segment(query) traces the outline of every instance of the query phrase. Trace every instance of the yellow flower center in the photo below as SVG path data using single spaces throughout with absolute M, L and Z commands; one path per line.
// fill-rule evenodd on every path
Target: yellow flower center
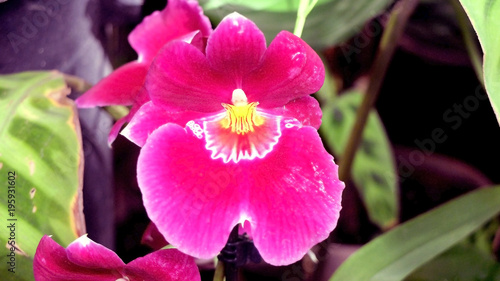
M 256 113 L 256 108 L 259 103 L 255 102 L 248 103 L 247 98 L 242 89 L 237 89 L 233 91 L 232 97 L 232 101 L 233 105 L 222 103 L 222 105 L 226 110 L 226 117 L 221 122 L 223 128 L 227 129 L 231 128 L 231 132 L 244 135 L 249 132 L 254 132 L 254 126 L 261 126 L 264 122 L 264 118 Z

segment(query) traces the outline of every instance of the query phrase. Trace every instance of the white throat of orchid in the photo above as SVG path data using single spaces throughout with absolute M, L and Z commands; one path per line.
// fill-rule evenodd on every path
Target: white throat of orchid
M 232 93 L 231 104 L 222 103 L 221 105 L 225 111 L 215 115 L 201 119 L 189 121 L 186 125 L 193 133 L 197 138 L 206 140 L 205 148 L 211 151 L 211 155 L 212 159 L 222 159 L 224 163 L 232 162 L 236 163 L 242 160 L 252 160 L 258 158 L 264 158 L 273 148 L 277 143 L 281 135 L 281 128 L 280 123 L 283 117 L 268 113 L 264 110 L 257 110 L 258 102 L 250 102 L 242 89 L 235 89 Z

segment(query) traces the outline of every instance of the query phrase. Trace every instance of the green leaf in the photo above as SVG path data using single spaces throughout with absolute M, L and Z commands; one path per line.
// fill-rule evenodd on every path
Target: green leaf
M 331 0 L 320 0 L 308 16 L 302 36 L 303 39 L 314 48 L 321 49 L 328 47 L 343 41 L 358 32 L 362 26 L 366 21 L 375 16 L 387 7 L 393 1 L 389 0 L 353 0 L 349 1 Z M 220 21 L 224 16 L 235 11 L 253 20 L 264 33 L 268 43 L 282 30 L 287 30 L 291 32 L 294 30 L 299 0 L 280 0 L 268 1 L 264 0 L 256 1 L 230 0 L 199 0 L 206 14 L 216 21 Z M 377 33 L 382 31 L 381 26 L 373 26 L 373 33 Z M 354 46 L 360 48 L 364 46 Z
M 238 6 L 250 8 L 250 9 L 259 11 L 282 12 L 296 12 L 299 6 L 300 0 L 255 0 L 251 1 L 245 0 L 201 0 L 200 4 L 201 2 L 206 10 L 221 8 L 224 6 Z M 330 2 L 333 0 L 319 0 L 318 3 L 319 4 Z
M 413 219 L 376 238 L 357 251 L 342 264 L 329 281 L 352 280 L 381 280 L 386 281 L 401 280 L 421 266 L 465 238 L 488 221 L 500 213 L 500 185 L 492 188 L 486 188 L 475 191 L 460 197 Z
M 420 268 L 404 280 L 409 281 L 435 281 L 450 280 L 459 281 L 482 280 L 500 280 L 500 263 L 496 262 L 494 258 L 490 255 L 486 255 L 475 247 L 461 243 L 442 254 Z
M 5 226 L 0 228 L 0 243 L 4 249 L 0 258 L 0 274 L 3 280 L 33 280 L 32 267 L 32 260 L 39 241 L 44 234 L 51 235 L 53 239 L 61 245 L 66 246 L 85 232 L 81 198 L 81 181 L 83 174 L 83 159 L 79 124 L 76 109 L 72 101 L 65 96 L 70 92 L 64 82 L 62 74 L 55 72 L 26 72 L 17 74 L 0 76 L 0 176 L 2 185 L 0 199 L 0 216 L 2 224 L 15 223 L 14 233 Z M 5 246 L 11 236 L 15 238 L 16 273 L 8 273 L 9 259 L 6 255 Z M 9 199 L 9 194 L 16 196 Z
M 483 63 L 484 79 L 485 87 L 494 110 L 497 117 L 497 120 L 500 124 L 500 35 L 500 0 L 460 0 L 477 34 L 484 53 Z
M 372 110 L 367 121 L 360 147 L 355 156 L 352 169 L 352 178 L 366 207 L 370 220 L 382 228 L 386 229 L 396 224 L 398 219 L 398 183 L 396 173 L 396 167 L 391 147 L 382 123 L 376 111 Z M 320 131 L 325 141 L 335 154 L 340 156 L 344 153 L 350 134 L 355 122 L 357 108 L 360 106 L 363 96 L 360 92 L 352 91 L 336 97 L 335 102 L 323 108 L 323 122 Z

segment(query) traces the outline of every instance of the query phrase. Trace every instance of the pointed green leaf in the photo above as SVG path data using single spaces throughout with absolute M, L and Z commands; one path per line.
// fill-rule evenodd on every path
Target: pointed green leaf
M 475 247 L 461 243 L 442 254 L 420 268 L 404 280 L 409 281 L 434 281 L 451 280 L 458 281 L 481 280 L 500 280 L 500 265 L 491 255 L 487 255 Z
M 386 281 L 401 280 L 418 268 L 462 240 L 480 227 L 485 223 L 500 213 L 500 185 L 492 188 L 481 189 L 462 196 L 411 220 L 374 239 L 356 252 L 341 265 L 329 281 L 358 280 L 356 281 L 375 280 Z
M 493 108 L 496 114 L 498 122 L 500 123 L 500 35 L 500 0 L 460 0 L 477 34 L 484 53 L 483 63 L 484 79 L 485 86 Z
M 0 200 L 0 217 L 3 224 L 16 224 L 12 229 L 0 227 L 0 243 L 4 249 L 0 258 L 0 275 L 2 280 L 33 280 L 32 269 L 32 260 L 39 241 L 44 234 L 50 235 L 64 247 L 85 232 L 83 218 L 81 199 L 81 184 L 83 164 L 80 130 L 76 109 L 72 101 L 65 96 L 70 92 L 64 82 L 62 74 L 55 72 L 25 72 L 17 74 L 0 76 L 0 175 L 2 186 Z M 8 273 L 10 258 L 5 253 L 10 254 L 10 249 L 5 249 L 10 237 L 15 241 L 16 273 Z
M 396 167 L 391 147 L 382 123 L 376 111 L 372 110 L 367 121 L 360 147 L 355 156 L 352 169 L 352 178 L 366 207 L 370 219 L 382 228 L 386 229 L 396 224 L 398 219 L 398 201 Z M 334 102 L 323 108 L 323 121 L 320 131 L 329 147 L 340 157 L 344 152 L 355 121 L 357 109 L 361 103 L 363 95 L 359 92 L 353 91 L 340 95 Z
M 379 13 L 393 1 L 389 0 L 353 0 L 349 1 L 327 0 L 320 0 L 313 9 L 307 18 L 302 36 L 303 39 L 314 48 L 322 49 L 333 45 L 343 41 L 358 32 L 365 22 Z M 268 44 L 282 30 L 287 30 L 292 32 L 294 29 L 299 0 L 281 0 L 267 1 L 263 0 L 255 1 L 229 0 L 199 0 L 206 14 L 216 21 L 218 21 L 228 14 L 236 11 L 254 21 L 265 34 Z M 374 37 L 382 30 L 380 26 L 374 26 L 370 29 Z M 354 46 L 356 52 L 364 45 Z

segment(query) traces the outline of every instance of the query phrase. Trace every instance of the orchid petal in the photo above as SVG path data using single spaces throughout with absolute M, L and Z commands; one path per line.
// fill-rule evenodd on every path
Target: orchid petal
M 180 111 L 173 109 L 157 106 L 151 102 L 147 102 L 141 107 L 134 116 L 126 128 L 120 133 L 136 144 L 142 147 L 151 133 L 158 128 L 167 123 L 173 123 L 185 126 L 187 122 L 193 119 L 202 117 L 206 115 L 206 113 L 193 112 L 189 111 Z
M 142 88 L 138 95 L 135 97 L 134 102 L 129 112 L 125 117 L 121 118 L 115 122 L 115 123 L 112 127 L 108 136 L 108 145 L 111 146 L 111 145 L 114 141 L 120 132 L 120 131 L 125 124 L 130 121 L 137 112 L 141 107 L 142 105 L 148 101 L 149 101 L 149 97 L 145 89 L 146 88 Z
M 129 113 L 128 115 L 116 121 L 113 125 L 108 136 L 107 142 L 110 147 L 112 144 L 116 139 L 122 128 L 126 123 L 130 121 L 130 119 L 134 116 Z
M 214 112 L 222 109 L 221 103 L 230 103 L 233 89 L 236 89 L 236 83 L 223 73 L 213 71 L 210 67 L 206 57 L 196 46 L 180 41 L 175 41 L 166 46 L 157 56 L 152 64 L 146 80 L 146 87 L 153 102 L 161 106 L 177 108 L 181 110 L 203 112 Z
M 203 12 L 197 1 L 169 0 L 166 8 L 161 11 L 155 11 L 144 19 L 129 35 L 129 42 L 139 55 L 139 61 L 151 62 L 155 56 L 164 45 L 170 41 L 199 29 L 204 36 L 208 36 L 211 31 L 211 25 L 209 19 L 203 15 Z
M 317 132 L 311 127 L 302 125 L 293 119 L 282 120 L 282 135 L 275 147 L 264 158 L 244 159 L 236 163 L 232 161 L 224 163 L 223 159 L 215 159 L 194 130 L 184 130 L 178 125 L 168 124 L 161 127 L 152 134 L 143 148 L 138 161 L 138 179 L 148 215 L 168 241 L 180 250 L 196 257 L 207 258 L 216 254 L 223 246 L 231 229 L 238 223 L 249 221 L 256 246 L 264 259 L 274 265 L 283 265 L 297 261 L 315 244 L 326 238 L 338 221 L 343 184 L 338 178 L 337 168 L 331 156 L 324 150 Z
M 68 246 L 66 250 L 68 259 L 73 263 L 80 266 L 88 268 L 113 269 L 121 268 L 125 265 L 123 261 L 119 258 L 117 254 L 109 249 L 100 244 L 96 243 L 87 237 L 87 235 L 83 235 L 74 241 Z
M 338 178 L 337 166 L 333 161 L 333 157 L 324 150 L 318 133 L 311 127 L 303 127 L 293 126 L 283 131 L 280 141 L 275 148 L 265 159 L 251 162 L 247 168 L 251 182 L 249 194 L 250 207 L 249 214 L 253 237 L 255 245 L 264 260 L 272 265 L 284 265 L 292 263 L 302 258 L 312 246 L 327 238 L 330 232 L 336 225 L 341 207 L 341 196 L 344 185 Z
M 125 268 L 124 273 L 131 280 L 145 280 L 182 281 L 186 280 L 193 281 L 199 281 L 201 278 L 196 264 L 193 258 L 182 253 L 174 249 L 168 249 L 156 251 L 141 258 L 138 258 L 128 264 Z
M 271 113 L 275 115 L 279 115 L 285 117 L 291 117 L 297 119 L 302 125 L 307 126 L 311 126 L 315 128 L 315 129 L 319 129 L 320 125 L 321 125 L 322 111 L 318 102 L 316 99 L 310 96 L 306 96 L 292 100 L 283 106 L 265 111 Z
M 143 86 L 148 68 L 148 65 L 143 64 L 136 62 L 130 62 L 120 67 L 99 82 L 75 101 L 78 107 L 83 108 L 98 106 L 121 105 L 132 105 L 137 97 L 143 90 Z
M 233 80 L 237 81 L 237 88 L 241 88 L 241 79 L 248 73 L 257 67 L 266 49 L 266 41 L 264 35 L 254 23 L 246 18 L 237 13 L 232 13 L 224 18 L 219 24 L 209 39 L 207 44 L 206 55 L 211 67 L 217 71 L 225 73 Z
M 34 258 L 33 265 L 34 277 L 36 281 L 64 281 L 68 280 L 83 281 L 103 281 L 116 280 L 120 276 L 109 270 L 104 269 L 88 268 L 82 267 L 72 263 L 68 258 L 65 249 L 48 236 L 43 236 L 37 248 Z
M 307 96 L 319 90 L 324 82 L 325 72 L 323 63 L 317 54 L 303 40 L 287 31 L 281 31 L 271 43 L 266 52 L 261 62 L 261 67 L 252 72 L 243 82 L 243 89 L 251 101 L 258 101 L 263 108 L 271 108 L 285 105 L 290 101 L 300 97 Z
M 159 231 L 156 225 L 152 222 L 150 222 L 147 227 L 142 236 L 141 240 L 141 244 L 147 245 L 148 246 L 154 250 L 158 250 L 168 245 L 168 243 L 163 236 Z
M 210 258 L 216 255 L 223 247 L 227 241 L 230 231 L 240 220 L 239 210 L 245 207 L 245 192 L 239 188 L 237 177 L 241 172 L 241 167 L 231 162 L 226 164 L 221 160 L 211 160 L 210 151 L 205 149 L 202 141 L 191 132 L 178 125 L 169 123 L 154 131 L 141 151 L 138 161 L 138 180 L 143 196 L 144 205 L 150 218 L 169 242 L 183 252 L 201 258 Z

